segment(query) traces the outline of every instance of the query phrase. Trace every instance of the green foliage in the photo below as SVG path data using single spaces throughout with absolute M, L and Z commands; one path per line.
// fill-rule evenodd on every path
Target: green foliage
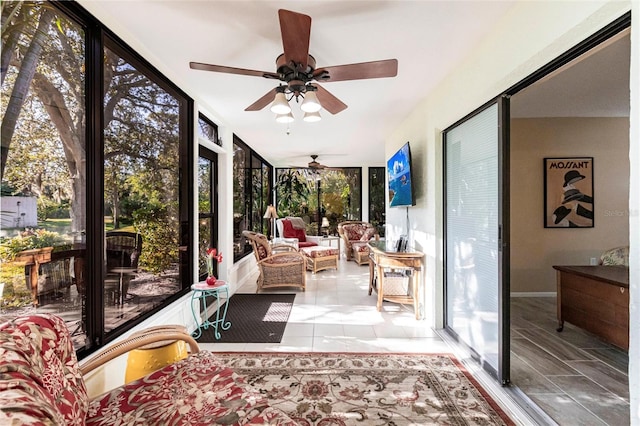
M 70 208 L 68 200 L 64 200 L 59 203 L 52 200 L 48 198 L 43 197 L 39 197 L 37 201 L 37 216 L 39 221 L 45 221 L 48 219 L 54 218 L 58 219 L 63 218 L 70 218 Z
M 25 276 L 25 268 L 22 264 L 10 263 L 3 263 L 0 269 L 0 287 L 2 287 L 1 304 L 1 308 L 17 308 L 30 305 L 32 302 L 31 293 L 27 287 Z
M 304 203 L 306 203 L 310 190 L 306 179 L 298 169 L 287 169 L 279 171 L 276 183 L 278 204 L 277 209 L 280 216 L 292 215 L 296 216 L 300 215 Z
M 49 231 L 44 229 L 33 229 L 27 228 L 17 236 L 7 239 L 0 244 L 0 258 L 5 261 L 10 261 L 14 259 L 19 252 L 32 249 L 48 247 L 53 247 L 68 244 L 67 240 L 58 233 Z
M 172 267 L 178 261 L 178 248 L 179 244 L 178 227 L 176 221 L 172 219 L 168 207 L 157 206 L 147 206 L 134 212 L 134 228 L 143 236 L 143 249 L 139 260 L 141 267 L 154 273 L 160 273 Z

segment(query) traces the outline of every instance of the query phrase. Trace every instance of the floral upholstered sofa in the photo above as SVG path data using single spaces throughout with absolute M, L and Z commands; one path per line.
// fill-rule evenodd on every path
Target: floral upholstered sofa
M 268 405 L 265 398 L 249 389 L 231 369 L 220 366 L 214 353 L 198 350 L 197 344 L 188 334 L 159 330 L 116 344 L 79 367 L 68 331 L 62 319 L 52 315 L 30 315 L 0 325 L 0 424 L 33 425 L 242 425 L 297 425 L 282 412 Z M 191 346 L 191 356 L 93 399 L 88 397 L 83 374 L 130 349 L 167 338 L 176 340 L 184 338 Z

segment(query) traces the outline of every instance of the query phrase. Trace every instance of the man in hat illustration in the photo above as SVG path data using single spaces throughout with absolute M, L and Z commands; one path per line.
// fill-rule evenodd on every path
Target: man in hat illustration
M 593 200 L 592 196 L 583 193 L 573 185 L 579 181 L 585 179 L 584 175 L 580 174 L 578 170 L 570 170 L 564 175 L 563 193 L 563 199 L 560 206 L 554 211 L 553 216 L 554 224 L 569 227 L 580 227 L 591 226 L 593 222 L 593 213 L 592 208 Z M 582 203 L 591 205 L 590 209 L 585 207 Z

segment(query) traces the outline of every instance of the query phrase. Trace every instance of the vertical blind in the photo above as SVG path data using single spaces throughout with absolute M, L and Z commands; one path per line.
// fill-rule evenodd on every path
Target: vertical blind
M 498 122 L 498 105 L 494 104 L 445 133 L 446 224 L 446 327 L 473 350 L 483 364 L 488 363 L 494 370 L 498 371 L 499 330 L 499 250 L 498 215 L 499 211 Z

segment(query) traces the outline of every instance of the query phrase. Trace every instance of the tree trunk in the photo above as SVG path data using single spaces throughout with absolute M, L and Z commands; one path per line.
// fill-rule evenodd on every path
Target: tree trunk
M 79 118 L 74 122 L 62 94 L 46 77 L 38 73 L 34 75 L 33 84 L 34 92 L 44 106 L 52 122 L 58 131 L 63 147 L 72 183 L 71 214 L 71 231 L 77 233 L 86 231 L 86 158 L 84 120 Z M 78 111 L 79 116 L 84 116 L 84 110 Z
M 54 14 L 50 9 L 44 8 L 40 17 L 37 29 L 21 63 L 21 67 L 15 82 L 2 122 L 0 130 L 1 149 L 0 168 L 0 179 L 3 178 L 10 145 L 21 110 L 36 70 L 37 65 L 40 59 L 45 41 L 46 41 L 48 28 L 52 21 Z
M 17 44 L 19 37 L 25 26 L 25 22 L 24 18 L 26 15 L 25 11 L 28 7 L 22 6 L 19 2 L 11 3 L 7 2 L 3 4 L 2 16 L 0 26 L 5 29 L 8 28 L 7 23 L 11 21 L 18 12 L 21 16 L 21 20 L 16 19 L 16 24 L 11 23 L 10 32 L 5 39 L 3 34 L 1 50 L 1 57 L 0 61 L 1 65 L 1 72 L 0 85 L 4 84 L 4 81 Z

